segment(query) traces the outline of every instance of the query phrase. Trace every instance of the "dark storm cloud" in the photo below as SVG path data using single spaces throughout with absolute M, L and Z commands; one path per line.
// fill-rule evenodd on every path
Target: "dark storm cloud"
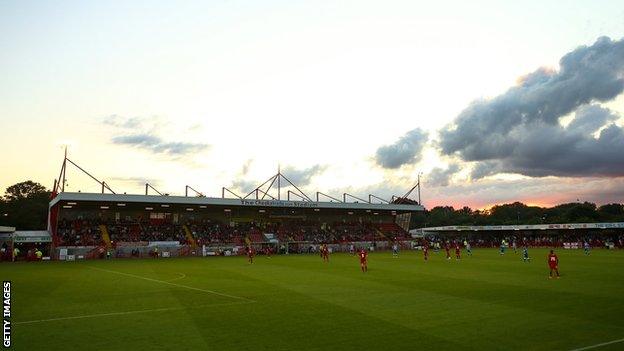
M 616 121 L 619 117 L 616 113 L 612 113 L 608 110 L 595 105 L 587 105 L 579 108 L 576 112 L 574 118 L 567 127 L 568 130 L 572 132 L 587 133 L 593 133 L 610 122 Z
M 591 46 L 580 47 L 561 58 L 559 71 L 540 69 L 522 78 L 517 86 L 490 100 L 475 101 L 462 112 L 453 123 L 440 132 L 440 146 L 444 155 L 457 154 L 463 161 L 487 161 L 477 163 L 473 172 L 474 178 L 501 172 L 510 172 L 533 176 L 557 175 L 562 176 L 618 176 L 624 174 L 624 152 L 620 151 L 624 145 L 624 130 L 611 122 L 621 117 L 615 113 L 592 103 L 612 100 L 624 91 L 624 40 L 615 41 L 602 36 Z M 566 127 L 560 126 L 560 120 L 571 113 L 575 113 L 574 120 Z M 593 133 L 602 128 L 598 136 L 594 138 Z
M 199 143 L 177 142 L 168 142 L 163 140 L 159 137 L 153 135 L 143 134 L 136 134 L 132 135 L 118 136 L 112 138 L 112 142 L 116 144 L 130 146 L 148 151 L 157 154 L 165 154 L 173 156 L 183 156 L 192 154 L 207 150 L 210 146 L 207 144 Z
M 515 147 L 512 153 L 498 160 L 498 171 L 517 173 L 532 176 L 546 176 L 550 175 L 561 176 L 624 176 L 624 130 L 614 124 L 608 126 L 600 132 L 598 138 L 594 138 L 591 134 L 583 133 L 557 126 L 535 124 L 534 128 L 522 128 L 513 141 Z
M 498 173 L 515 173 L 531 176 L 620 176 L 624 174 L 624 129 L 609 122 L 620 118 L 615 113 L 607 109 L 595 106 L 589 106 L 578 109 L 574 119 L 567 127 L 539 122 L 518 126 L 506 136 L 505 144 L 509 151 L 495 159 L 477 162 L 470 176 L 475 179 Z M 594 133 L 603 126 L 604 127 L 595 138 Z M 601 125 L 594 121 L 601 121 Z
M 479 179 L 494 174 L 499 173 L 500 169 L 498 161 L 483 161 L 475 164 L 471 172 L 471 179 Z
M 428 173 L 423 182 L 425 184 L 428 186 L 446 186 L 449 184 L 450 178 L 460 170 L 460 166 L 454 163 L 449 165 L 446 169 L 440 168 L 435 168 Z
M 379 147 L 376 152 L 375 159 L 377 164 L 384 168 L 391 169 L 395 169 L 400 167 L 405 164 L 414 163 L 420 161 L 422 148 L 426 142 L 429 134 L 419 128 L 416 128 L 408 132 L 393 144 Z

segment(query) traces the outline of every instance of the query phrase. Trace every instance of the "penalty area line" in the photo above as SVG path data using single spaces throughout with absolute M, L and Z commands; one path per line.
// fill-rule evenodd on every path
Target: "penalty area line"
M 571 350 L 568 351 L 579 351 L 588 350 L 601 347 L 610 345 L 618 343 L 624 342 L 624 338 L 616 340 L 614 340 L 597 344 Z
M 86 315 L 72 316 L 27 321 L 15 322 L 13 324 L 17 325 L 59 321 L 81 319 L 102 317 L 117 316 L 155 312 L 176 311 L 195 308 L 215 307 L 222 306 L 226 306 L 244 304 L 251 303 L 251 301 L 243 301 L 239 302 L 235 302 L 218 304 L 210 304 L 198 306 L 188 307 L 182 307 L 162 308 L 142 310 L 127 311 L 106 313 Z
M 126 273 L 117 271 L 109 270 L 91 266 L 86 266 L 92 269 L 115 274 L 122 275 L 135 278 L 158 283 L 164 284 L 187 289 L 192 290 L 203 292 L 216 295 L 249 302 L 255 302 L 257 301 L 243 297 L 221 293 L 216 291 L 205 289 L 198 288 L 180 284 L 174 283 L 170 281 L 166 281 L 144 277 L 142 276 Z

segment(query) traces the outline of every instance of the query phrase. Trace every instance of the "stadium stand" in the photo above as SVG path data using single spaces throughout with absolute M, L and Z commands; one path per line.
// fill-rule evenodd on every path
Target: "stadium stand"
M 204 251 L 206 247 L 234 252 L 247 246 L 280 248 L 279 252 L 304 252 L 322 244 L 340 245 L 356 242 L 372 244 L 394 240 L 409 240 L 409 219 L 412 213 L 421 212 L 425 208 L 406 198 L 418 185 L 400 199 L 393 195 L 391 202 L 369 193 L 368 200 L 344 192 L 342 199 L 316 191 L 316 200 L 304 193 L 280 171 L 246 195 L 239 195 L 224 187 L 221 198 L 208 197 L 187 185 L 184 196 L 171 196 L 161 193 L 149 184 L 145 184 L 145 195 L 118 194 L 105 181 L 101 181 L 68 158 L 66 152 L 59 177 L 55 182 L 50 203 L 48 231 L 52 234 L 53 246 L 58 252 L 72 256 L 69 252 L 85 257 L 110 256 L 113 249 L 115 256 L 124 255 L 134 256 L 157 252 L 162 246 L 178 254 L 197 254 L 199 247 Z M 87 175 L 101 186 L 102 193 L 65 192 L 67 167 L 72 167 Z M 159 194 L 151 196 L 150 191 Z M 321 197 L 329 200 L 321 202 Z

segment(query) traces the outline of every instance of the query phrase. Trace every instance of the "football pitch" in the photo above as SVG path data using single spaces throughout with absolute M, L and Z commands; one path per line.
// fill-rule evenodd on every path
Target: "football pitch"
M 421 252 L 403 250 L 397 259 L 389 251 L 369 254 L 369 273 L 360 272 L 358 257 L 345 254 L 334 254 L 327 265 L 318 255 L 258 256 L 251 266 L 244 257 L 157 259 L 0 264 L 0 276 L 12 282 L 12 347 L 17 350 L 99 349 L 104 350 L 188 350 L 192 349 L 235 350 L 380 350 L 624 350 L 624 251 L 595 250 L 587 257 L 581 251 L 559 251 L 561 278 L 549 280 L 545 249 L 530 249 L 532 263 L 522 262 L 520 253 L 509 252 L 501 257 L 495 249 L 476 249 L 473 256 L 447 262 L 443 252 L 430 254 L 430 262 L 424 263 Z

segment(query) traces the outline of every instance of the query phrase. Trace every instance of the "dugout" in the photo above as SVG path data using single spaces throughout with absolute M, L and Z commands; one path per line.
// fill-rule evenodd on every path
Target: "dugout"
M 16 231 L 15 228 L 9 227 L 0 227 L 0 244 L 2 251 L 2 261 L 12 261 L 12 256 L 11 254 L 16 247 L 19 251 L 14 260 L 36 260 L 35 251 L 39 250 L 43 253 L 43 257 L 49 258 L 51 250 L 52 238 L 48 231 Z

